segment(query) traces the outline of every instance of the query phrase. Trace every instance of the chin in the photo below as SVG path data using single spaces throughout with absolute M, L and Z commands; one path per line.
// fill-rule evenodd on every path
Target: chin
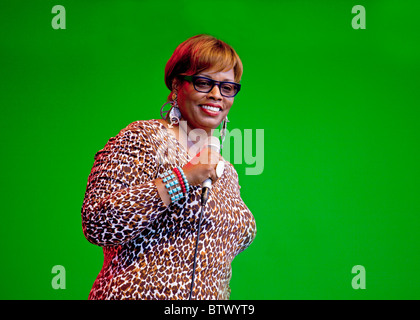
M 219 127 L 222 121 L 216 120 L 212 121 L 201 122 L 199 127 L 207 131 L 207 130 L 211 130 L 215 129 Z

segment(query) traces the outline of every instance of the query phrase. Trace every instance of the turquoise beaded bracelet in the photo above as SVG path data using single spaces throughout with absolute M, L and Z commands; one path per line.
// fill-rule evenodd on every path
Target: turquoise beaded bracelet
M 168 192 L 170 196 L 172 202 L 176 201 L 182 198 L 184 195 L 181 190 L 178 179 L 175 174 L 172 173 L 172 169 L 167 171 L 159 175 L 159 178 L 162 178 L 162 181 L 165 185 L 166 189 L 168 189 Z

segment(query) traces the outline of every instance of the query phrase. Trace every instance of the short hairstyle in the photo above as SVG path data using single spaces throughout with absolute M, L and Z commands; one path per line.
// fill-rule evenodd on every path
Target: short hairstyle
M 204 34 L 200 34 L 187 39 L 178 46 L 171 57 L 168 61 L 165 68 L 165 82 L 167 87 L 172 91 L 172 83 L 175 78 L 180 75 L 193 75 L 215 66 L 217 71 L 225 71 L 233 68 L 235 82 L 239 82 L 242 76 L 243 70 L 243 65 L 237 53 L 232 47 L 221 40 L 209 35 Z

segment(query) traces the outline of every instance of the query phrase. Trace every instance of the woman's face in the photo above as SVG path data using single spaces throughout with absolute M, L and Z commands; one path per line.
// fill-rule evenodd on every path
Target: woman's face
M 220 92 L 219 86 L 215 85 L 209 93 L 204 93 L 196 91 L 192 83 L 188 81 L 183 81 L 179 86 L 177 91 L 178 105 L 182 115 L 182 118 L 188 122 L 188 126 L 192 129 L 200 128 L 204 130 L 208 133 L 213 129 L 217 128 L 226 117 L 233 103 L 234 99 L 233 97 L 229 98 L 222 96 Z M 226 71 L 218 72 L 213 70 L 213 68 L 209 68 L 196 75 L 203 76 L 218 81 L 227 81 L 234 82 L 234 73 L 233 69 Z M 212 110 L 208 110 L 210 106 Z

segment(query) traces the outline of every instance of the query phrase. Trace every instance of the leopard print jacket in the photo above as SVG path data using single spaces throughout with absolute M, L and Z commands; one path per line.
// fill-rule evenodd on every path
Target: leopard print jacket
M 188 299 L 190 290 L 198 221 L 200 210 L 199 202 L 201 191 L 200 186 L 191 186 L 188 198 L 183 198 L 166 206 L 161 199 L 153 181 L 160 174 L 176 166 L 183 166 L 190 161 L 190 157 L 184 148 L 173 135 L 169 134 L 165 126 L 156 120 L 134 122 L 124 129 L 115 137 L 111 138 L 102 150 L 97 152 L 89 178 L 82 208 L 82 225 L 84 234 L 88 241 L 103 248 L 104 256 L 103 266 L 92 287 L 88 299 Z M 223 175 L 213 184 L 208 201 L 204 210 L 199 242 L 193 295 L 193 299 L 229 299 L 230 293 L 231 263 L 235 256 L 248 247 L 255 237 L 256 227 L 254 217 L 241 199 L 237 173 L 231 164 L 225 161 L 225 169 Z

